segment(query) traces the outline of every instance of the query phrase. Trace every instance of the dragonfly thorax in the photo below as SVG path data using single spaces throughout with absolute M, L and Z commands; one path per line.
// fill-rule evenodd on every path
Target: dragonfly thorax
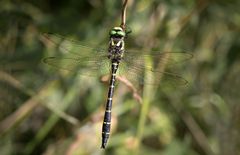
M 112 60 L 113 61 L 118 61 L 118 62 L 122 59 L 124 52 L 124 37 L 117 37 L 114 36 L 110 37 L 110 39 L 108 52 L 109 54 L 108 53 L 108 58 Z

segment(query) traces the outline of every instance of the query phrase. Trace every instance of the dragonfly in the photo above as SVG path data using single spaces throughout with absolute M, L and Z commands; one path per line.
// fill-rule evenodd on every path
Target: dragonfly
M 60 49 L 68 54 L 63 54 L 63 57 L 48 57 L 43 59 L 43 62 L 51 66 L 72 71 L 76 71 L 78 69 L 87 69 L 81 74 L 89 76 L 94 76 L 103 74 L 110 74 L 109 87 L 107 96 L 107 100 L 105 106 L 105 110 L 102 128 L 102 141 L 101 148 L 106 148 L 107 143 L 110 136 L 112 104 L 113 102 L 113 97 L 117 75 L 125 75 L 130 82 L 142 84 L 155 84 L 155 81 L 158 81 L 162 75 L 166 76 L 173 85 L 177 84 L 184 85 L 188 82 L 185 79 L 178 75 L 170 72 L 158 70 L 157 67 L 159 64 L 166 63 L 170 66 L 175 64 L 186 60 L 192 58 L 192 54 L 184 52 L 161 52 L 157 51 L 150 53 L 145 51 L 135 50 L 125 50 L 125 38 L 127 37 L 128 33 L 120 27 L 113 27 L 109 33 L 109 39 L 108 48 L 103 48 L 97 47 L 87 46 L 80 42 L 73 40 L 67 39 L 58 35 L 50 34 L 43 34 L 44 38 L 51 41 L 52 43 L 57 44 L 59 40 L 63 40 L 59 46 L 59 50 Z M 148 81 L 145 80 L 144 75 L 147 72 L 153 73 L 155 75 L 153 79 Z M 155 64 L 148 65 L 144 62 L 149 58 L 154 60 Z

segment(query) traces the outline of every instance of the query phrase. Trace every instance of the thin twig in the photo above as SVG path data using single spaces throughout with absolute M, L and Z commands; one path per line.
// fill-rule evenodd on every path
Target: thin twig
M 55 82 L 49 82 L 43 87 L 41 89 L 38 93 L 34 93 L 34 95 L 31 95 L 32 97 L 24 103 L 23 103 L 21 107 L 19 108 L 13 113 L 0 122 L 0 137 L 4 135 L 7 132 L 14 127 L 18 127 L 16 126 L 27 117 L 27 115 L 31 114 L 33 111 L 42 101 L 49 93 L 47 90 L 46 92 L 47 88 L 48 88 L 53 86 Z M 12 83 L 17 86 L 22 86 L 18 84 L 17 85 L 16 81 L 11 79 Z
M 120 76 L 115 77 L 124 84 L 131 90 L 133 97 L 138 103 L 142 104 L 142 97 L 138 94 L 137 90 L 131 82 L 126 78 L 126 77 Z
M 138 103 L 142 104 L 142 98 L 140 94 L 139 95 L 137 90 L 131 81 L 129 81 L 126 77 L 122 76 L 116 76 L 116 79 L 121 82 L 126 86 L 128 87 L 131 92 L 133 97 Z M 110 79 L 109 75 L 104 75 L 106 76 L 102 76 L 100 80 L 103 82 L 105 82 L 109 81 L 109 77 Z
M 27 88 L 19 81 L 11 75 L 6 72 L 0 70 L 0 81 L 6 82 L 7 83 L 17 89 L 25 93 L 30 96 L 33 96 L 35 94 L 34 91 L 31 90 Z
M 126 13 L 128 0 L 125 0 L 123 4 L 122 14 L 121 19 L 121 23 L 120 27 L 122 27 L 122 28 L 125 32 L 126 24 Z

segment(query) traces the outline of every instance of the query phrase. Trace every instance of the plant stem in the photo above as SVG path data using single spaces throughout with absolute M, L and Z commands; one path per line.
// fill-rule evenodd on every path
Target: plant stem
M 125 32 L 126 24 L 126 13 L 128 0 L 125 0 L 123 4 L 122 14 L 121 19 L 121 23 L 120 27 L 122 27 Z

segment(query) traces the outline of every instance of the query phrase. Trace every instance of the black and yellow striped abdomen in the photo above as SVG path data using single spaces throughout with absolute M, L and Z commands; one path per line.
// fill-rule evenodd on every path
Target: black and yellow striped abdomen
M 110 83 L 108 94 L 108 96 L 107 100 L 105 113 L 103 122 L 102 131 L 102 143 L 101 148 L 105 148 L 110 134 L 111 122 L 111 113 L 112 105 L 112 101 L 114 90 L 116 77 L 116 73 L 118 68 L 119 63 L 117 62 L 112 62 L 112 71 Z

